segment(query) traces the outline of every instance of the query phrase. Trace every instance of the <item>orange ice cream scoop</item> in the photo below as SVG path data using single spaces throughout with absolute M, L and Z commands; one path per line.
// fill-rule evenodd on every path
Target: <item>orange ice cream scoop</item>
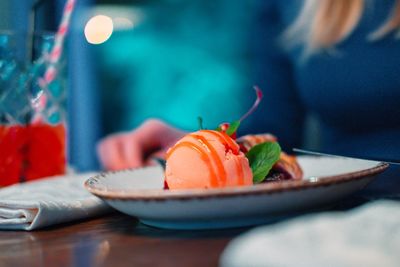
M 169 189 L 209 188 L 215 188 L 233 186 L 253 185 L 253 181 L 252 172 L 248 160 L 240 150 L 238 144 L 226 134 L 217 131 L 207 130 L 202 130 L 186 135 L 167 151 L 167 156 L 165 176 Z

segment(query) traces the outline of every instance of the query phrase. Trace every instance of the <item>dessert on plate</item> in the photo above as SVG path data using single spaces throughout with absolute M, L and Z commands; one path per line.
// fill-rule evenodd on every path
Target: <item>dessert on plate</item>
M 272 182 L 302 178 L 302 171 L 295 157 L 282 152 L 275 136 L 271 134 L 253 135 L 247 135 L 236 139 L 236 132 L 241 122 L 256 109 L 262 97 L 261 91 L 256 86 L 257 99 L 252 107 L 240 120 L 230 123 L 224 123 L 214 130 L 204 130 L 200 122 L 201 130 L 186 135 L 168 150 L 166 157 L 165 184 L 165 189 L 193 189 L 216 188 L 239 186 L 247 186 L 264 182 Z
M 194 133 L 191 133 L 185 136 L 175 145 L 168 151 L 166 159 L 166 182 L 170 189 L 197 188 L 212 188 L 230 186 L 253 185 L 253 175 L 248 160 L 245 155 L 240 149 L 239 145 L 230 137 L 226 133 L 212 130 L 201 130 Z

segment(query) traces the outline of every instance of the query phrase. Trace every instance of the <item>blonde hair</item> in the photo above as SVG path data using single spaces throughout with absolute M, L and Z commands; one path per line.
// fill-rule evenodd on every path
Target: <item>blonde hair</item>
M 364 0 L 305 0 L 304 4 L 299 14 L 291 26 L 285 32 L 283 36 L 285 44 L 289 46 L 304 45 L 304 53 L 308 55 L 318 51 L 330 48 L 339 43 L 351 34 L 357 25 L 361 17 L 366 4 Z M 373 31 L 366 38 L 371 41 L 377 40 L 389 33 L 396 30 L 397 31 L 396 38 L 400 38 L 400 0 L 396 0 L 392 10 L 386 21 L 379 27 Z

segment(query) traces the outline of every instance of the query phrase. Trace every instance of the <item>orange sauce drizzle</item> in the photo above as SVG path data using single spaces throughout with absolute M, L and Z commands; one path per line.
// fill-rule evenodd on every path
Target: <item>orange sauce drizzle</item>
M 224 144 L 224 146 L 231 150 L 232 150 L 233 154 L 238 155 L 240 151 L 240 148 L 227 134 L 215 131 L 209 130 L 203 130 L 203 131 L 211 134 L 218 138 L 220 142 Z M 244 178 L 243 167 L 240 163 L 238 159 L 234 157 L 234 159 L 238 176 L 238 184 L 243 186 L 244 182 Z
M 231 150 L 235 155 L 239 154 L 239 148 L 238 146 L 227 134 L 215 131 L 209 130 L 203 130 L 203 131 L 211 134 L 218 138 L 220 142 L 224 144 L 224 146 Z
M 220 185 L 222 186 L 226 185 L 227 176 L 226 173 L 225 169 L 221 160 L 217 152 L 213 146 L 202 136 L 201 135 L 191 134 L 190 136 L 194 137 L 195 138 L 200 142 L 205 145 L 205 147 L 209 150 L 211 158 L 212 158 L 216 165 L 219 179 L 220 179 Z
M 211 181 L 210 182 L 212 187 L 216 187 L 218 184 L 218 179 L 212 167 L 212 164 L 210 158 L 209 158 L 207 153 L 199 146 L 191 142 L 185 141 L 177 144 L 167 152 L 166 159 L 168 159 L 175 150 L 181 147 L 187 147 L 193 149 L 199 153 L 203 162 L 205 162 L 210 172 Z
M 235 162 L 236 164 L 236 168 L 238 176 L 238 185 L 243 185 L 244 183 L 244 176 L 243 167 L 240 163 L 238 158 L 234 157 Z

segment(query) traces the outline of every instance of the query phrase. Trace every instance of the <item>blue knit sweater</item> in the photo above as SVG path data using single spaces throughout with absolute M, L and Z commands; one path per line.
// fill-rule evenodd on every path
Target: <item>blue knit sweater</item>
M 318 119 L 320 127 L 320 149 L 332 153 L 349 153 L 364 156 L 378 156 L 400 159 L 400 40 L 395 40 L 395 33 L 389 34 L 380 40 L 372 42 L 367 40 L 367 35 L 381 25 L 389 15 L 394 2 L 393 0 L 381 0 L 377 1 L 366 1 L 368 5 L 355 31 L 336 47 L 334 53 L 325 52 L 312 55 L 305 61 L 301 60 L 302 46 L 289 50 L 284 50 L 278 40 L 285 28 L 291 23 L 298 12 L 301 1 L 259 1 L 260 7 L 252 35 L 255 82 L 264 90 L 265 98 L 260 109 L 251 117 L 249 125 L 252 131 L 271 132 L 277 135 L 284 148 L 300 147 L 303 136 L 305 119 L 310 113 Z M 392 167 L 390 182 L 386 182 L 382 178 L 382 189 L 390 183 L 397 186 L 396 192 L 400 192 L 400 172 Z

